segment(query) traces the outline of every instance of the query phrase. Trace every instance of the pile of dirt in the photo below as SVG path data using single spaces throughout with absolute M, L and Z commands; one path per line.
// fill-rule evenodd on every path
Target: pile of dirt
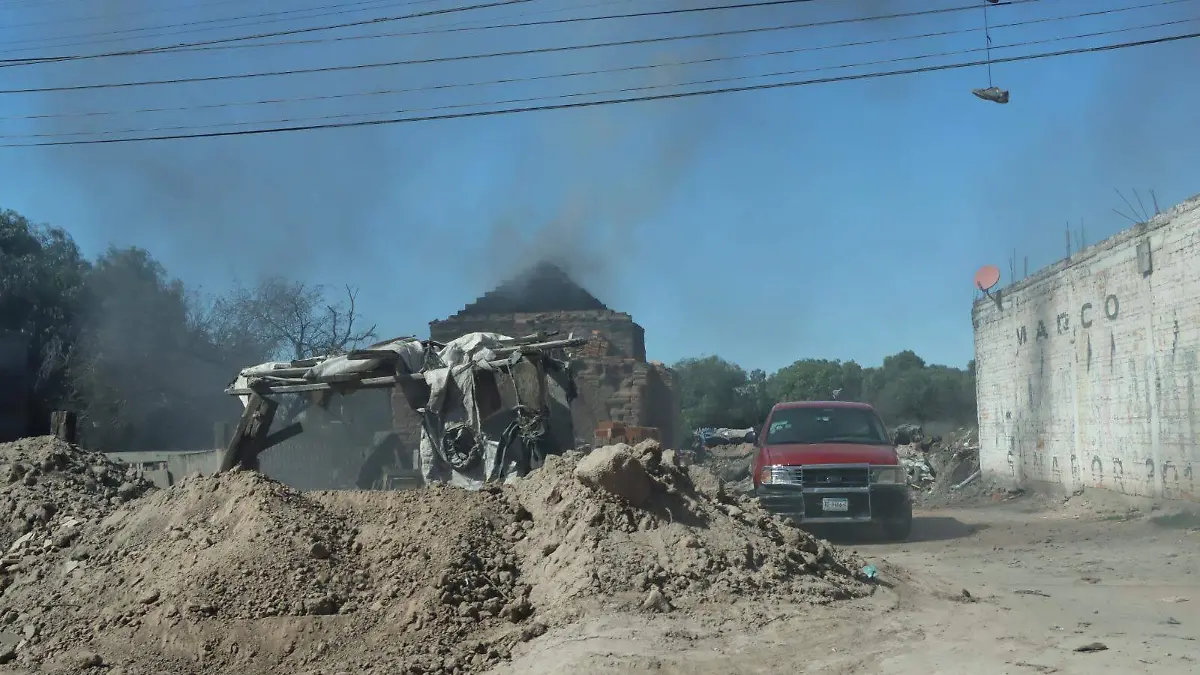
M 842 554 L 827 544 L 760 509 L 756 502 L 727 490 L 721 480 L 700 467 L 679 468 L 671 451 L 664 452 L 650 440 L 633 448 L 622 444 L 601 448 L 586 456 L 571 454 L 550 460 L 537 474 L 514 486 L 536 525 L 521 547 L 527 559 L 526 576 L 534 587 L 532 601 L 540 608 L 560 607 L 587 598 L 601 599 L 608 605 L 657 611 L 715 601 L 724 603 L 736 598 L 770 598 L 775 600 L 822 602 L 866 594 L 870 588 L 857 578 L 862 562 Z
M 857 577 L 861 562 L 763 512 L 702 469 L 684 469 L 652 442 L 635 447 L 615 446 L 554 459 L 520 482 L 474 492 L 442 486 L 402 492 L 299 492 L 253 472 L 238 471 L 215 477 L 193 477 L 163 491 L 108 486 L 122 473 L 93 456 L 83 463 L 91 474 L 51 483 L 43 467 L 34 486 L 10 482 L 3 497 L 12 500 L 14 487 L 45 487 L 41 500 L 78 519 L 73 536 L 58 539 L 53 519 L 36 546 L 19 547 L 4 560 L 0 621 L 0 662 L 53 673 L 105 668 L 107 673 L 300 673 L 305 672 L 478 673 L 509 657 L 513 647 L 601 602 L 634 611 L 664 611 L 745 597 L 822 602 L 868 594 L 871 585 Z M 109 481 L 88 482 L 105 465 Z M 34 465 L 27 449 L 21 465 Z
M 116 507 L 154 489 L 153 484 L 141 478 L 137 471 L 113 464 L 103 454 L 86 452 L 54 437 L 34 437 L 0 445 L 0 482 L 4 487 L 0 497 L 0 512 L 7 520 L 7 527 L 0 528 L 0 544 L 6 552 L 41 547 L 48 539 L 57 549 L 68 545 L 78 530 L 102 519 Z
M 719 445 L 702 448 L 696 451 L 693 462 L 725 482 L 730 491 L 747 494 L 752 492 L 751 465 L 756 449 L 755 445 L 748 443 L 743 444 Z

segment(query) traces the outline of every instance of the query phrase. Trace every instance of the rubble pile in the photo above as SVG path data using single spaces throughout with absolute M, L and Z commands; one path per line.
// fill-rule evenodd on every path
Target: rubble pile
M 716 476 L 725 481 L 729 490 L 733 492 L 749 494 L 753 490 L 751 478 L 751 464 L 757 447 L 750 443 L 719 445 L 702 448 L 696 452 L 695 462 Z
M 58 538 L 58 544 L 68 545 L 80 529 L 103 518 L 117 506 L 156 488 L 136 471 L 113 464 L 103 454 L 86 452 L 54 437 L 34 437 L 0 445 L 0 481 L 4 486 L 0 499 L 0 512 L 7 520 L 7 527 L 0 528 L 0 544 L 6 552 L 41 547 L 46 540 Z
M 699 467 L 679 468 L 673 451 L 663 451 L 655 441 L 647 441 L 633 448 L 622 444 L 600 448 L 584 458 L 573 453 L 552 459 L 538 472 L 514 486 L 536 524 L 521 547 L 529 562 L 525 572 L 534 588 L 531 600 L 540 608 L 549 608 L 593 597 L 610 605 L 659 611 L 711 601 L 726 602 L 736 597 L 769 597 L 778 601 L 797 600 L 821 602 L 867 594 L 869 587 L 856 577 L 863 564 L 760 509 L 755 502 L 727 490 L 722 481 Z
M 926 502 L 951 500 L 964 486 L 978 479 L 979 463 L 979 449 L 976 429 L 960 429 L 945 436 L 924 437 L 919 430 L 911 433 L 914 443 L 897 447 L 902 462 L 908 470 L 910 483 L 914 488 L 919 500 Z
M 470 674 L 481 672 L 508 658 L 512 649 L 599 602 L 633 611 L 663 612 L 745 597 L 822 603 L 867 594 L 872 587 L 858 575 L 863 563 L 765 513 L 700 467 L 680 468 L 675 454 L 651 442 L 551 458 L 544 467 L 511 485 L 472 491 L 443 486 L 410 491 L 301 493 L 254 472 L 237 471 L 213 477 L 191 477 L 160 491 L 94 456 L 37 439 L 0 450 L 7 465 L 27 468 L 0 496 L 18 517 L 21 533 L 3 562 L 0 616 L 0 662 L 38 672 L 181 673 L 219 672 L 240 674 L 334 672 Z M 29 503 L 47 509 L 28 526 Z M 26 486 L 24 477 L 36 468 L 36 482 Z

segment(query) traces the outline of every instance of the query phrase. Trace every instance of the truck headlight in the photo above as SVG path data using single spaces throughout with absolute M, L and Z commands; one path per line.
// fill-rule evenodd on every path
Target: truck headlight
M 885 467 L 873 467 L 871 470 L 871 484 L 892 484 L 901 485 L 907 483 L 907 472 L 903 466 L 889 466 Z
M 773 467 L 769 466 L 764 466 L 760 469 L 759 476 L 759 483 L 763 485 L 772 484 L 774 481 L 774 476 Z

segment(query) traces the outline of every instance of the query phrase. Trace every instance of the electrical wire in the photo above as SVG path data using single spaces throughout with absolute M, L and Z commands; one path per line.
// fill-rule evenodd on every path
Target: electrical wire
M 548 22 L 533 22 L 518 24 L 484 25 L 481 20 L 468 20 L 439 25 L 420 31 L 394 32 L 269 42 L 257 42 L 175 47 L 171 46 L 146 48 L 142 50 L 136 50 L 77 55 L 64 55 L 0 59 L 0 67 L 34 65 L 101 58 L 231 50 L 264 47 L 282 47 L 332 43 L 346 40 L 373 39 L 414 35 L 420 35 L 536 25 L 548 25 Z M 592 3 L 510 14 L 499 18 L 506 19 L 553 14 L 635 2 L 639 0 L 602 0 Z M 29 48 L 16 50 L 0 50 L 0 54 L 33 51 Z M 597 20 L 611 18 L 606 16 L 593 18 Z
M 123 56 L 169 50 L 183 46 L 193 46 L 214 45 L 273 37 L 302 34 L 400 21 L 406 20 L 528 3 L 534 0 L 496 0 L 492 2 L 411 13 L 395 16 L 377 17 L 335 24 L 291 29 L 189 43 L 115 52 L 101 55 L 73 55 L 69 56 L 32 58 L 36 62 L 67 60 L 75 60 L 105 56 Z M 63 47 L 124 41 L 124 37 L 113 39 L 63 45 L 57 47 Z M 14 53 L 34 50 L 37 46 L 5 50 L 1 53 Z M 255 22 L 242 25 L 260 25 L 268 22 Z M 104 32 L 93 35 L 107 35 L 112 33 Z M 789 0 L 795 2 L 816 0 Z M 241 26 L 224 26 L 222 29 Z M 347 12 L 332 12 L 335 14 Z
M 398 2 L 379 0 L 357 0 L 356 2 L 342 3 L 254 14 L 191 21 L 171 24 L 133 28 L 102 32 L 59 36 L 7 42 L 12 43 L 21 43 L 53 41 L 77 38 L 129 33 L 224 22 L 263 17 L 282 16 L 341 7 L 385 4 L 374 7 L 365 7 L 355 10 L 344 9 L 337 14 L 413 5 L 428 4 L 440 0 L 405 0 Z M 0 24 L 0 30 L 46 26 L 93 21 L 111 21 L 118 18 L 141 15 L 149 12 L 120 12 L 120 13 L 29 22 L 22 24 Z M 195 7 L 208 7 L 228 2 L 212 2 L 169 8 L 175 11 Z M 297 17 L 301 19 L 317 18 L 326 14 L 313 16 Z M 150 11 L 163 11 L 163 8 Z
M 389 17 L 383 17 L 331 25 L 302 28 L 163 46 L 117 51 L 95 54 L 48 56 L 4 60 L 10 63 L 40 63 L 160 53 L 172 53 L 180 51 L 191 51 L 201 47 L 211 47 L 262 39 L 392 22 L 401 20 L 530 2 L 532 0 L 504 0 L 504 1 L 462 8 L 454 8 Z M 522 24 L 528 26 L 603 20 L 660 16 L 788 5 L 820 1 L 816 0 L 759 0 L 752 2 L 690 8 L 677 8 L 608 16 L 575 18 Z M 422 35 L 456 31 L 435 29 L 390 34 L 386 36 Z M 31 51 L 35 48 L 24 48 L 0 50 L 0 54 L 7 54 Z M 62 47 L 88 45 L 122 40 L 116 39 L 57 46 Z M 1013 0 L 1013 4 L 1032 2 L 1041 0 Z M 497 27 L 517 27 L 510 25 L 502 25 Z M 253 45 L 235 45 L 241 47 L 248 47 Z
M 638 96 L 475 111 L 444 113 L 412 117 L 395 117 L 373 120 L 319 123 L 246 130 L 234 130 L 78 140 L 50 140 L 27 143 L 0 143 L 0 148 L 93 145 L 259 135 L 450 120 L 625 104 L 798 87 L 942 71 L 985 65 L 985 60 L 972 61 L 924 66 L 905 69 L 835 76 L 812 79 L 725 87 L 692 91 L 649 94 Z M 994 59 L 995 63 L 1019 62 L 1140 47 L 1200 38 L 1199 32 L 1120 43 L 998 58 Z M 579 96 L 595 95 L 602 92 L 576 95 Z M 896 62 L 902 59 L 894 59 L 880 63 Z
M 823 21 L 687 34 L 549 47 L 514 50 L 487 53 L 389 61 L 235 74 L 149 80 L 10 89 L 0 89 L 0 94 L 24 94 L 151 86 L 203 82 L 222 81 L 321 73 L 354 71 L 375 68 L 457 62 L 481 59 L 568 52 L 582 50 L 654 44 L 686 40 L 742 35 L 838 25 L 957 12 L 976 9 L 975 5 L 876 16 L 838 19 Z M 1035 2 L 1040 0 L 1014 0 L 1018 2 Z M 1180 2 L 1185 0 L 1164 0 L 1164 2 Z M 777 2 L 796 0 L 771 0 Z
M 745 54 L 585 70 L 579 70 L 535 76 L 515 77 L 460 83 L 449 83 L 406 88 L 393 88 L 341 94 L 327 94 L 297 97 L 275 98 L 174 107 L 162 107 L 68 113 L 50 113 L 0 117 L 0 121 L 78 118 L 168 112 L 178 112 L 349 99 L 453 89 L 459 89 L 618 73 L 714 63 L 874 45 L 973 33 L 983 29 L 977 28 L 962 28 L 911 35 L 897 36 L 841 43 L 762 51 Z M 1165 3 L 1160 2 L 1074 14 L 1039 18 L 992 25 L 992 29 L 1002 29 L 1096 17 L 1184 2 L 1195 2 L 1200 0 L 1169 0 Z M 1193 20 L 1188 19 L 1177 22 L 1168 22 L 1118 30 L 1135 30 L 1173 25 Z

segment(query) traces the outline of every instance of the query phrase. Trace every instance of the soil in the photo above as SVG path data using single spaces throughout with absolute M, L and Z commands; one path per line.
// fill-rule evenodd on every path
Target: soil
M 1064 500 L 991 492 L 972 506 L 919 510 L 910 542 L 886 545 L 868 532 L 841 532 L 839 541 L 820 540 L 767 514 L 700 465 L 684 468 L 653 443 L 568 454 L 512 485 L 473 492 L 445 487 L 396 492 L 345 491 L 302 493 L 250 471 L 189 480 L 160 491 L 105 460 L 49 438 L 0 446 L 0 499 L 12 520 L 0 569 L 0 672 L 129 675 L 157 673 L 480 673 L 534 675 L 541 673 L 884 673 L 1191 673 L 1200 669 L 1196 629 L 1200 619 L 1200 517 L 1146 502 L 1138 509 L 1102 490 Z
M 880 569 L 877 592 L 861 599 L 818 606 L 783 603 L 738 602 L 691 612 L 654 616 L 614 612 L 590 615 L 514 650 L 514 659 L 491 671 L 497 675 L 550 675 L 569 671 L 611 675 L 653 672 L 671 675 L 722 675 L 730 673 L 801 673 L 908 675 L 975 673 L 999 674 L 1192 673 L 1200 671 L 1200 517 L 1151 507 L 1131 511 L 1120 499 L 1098 492 L 1068 501 L 998 494 L 981 505 L 919 511 L 912 540 L 903 544 L 879 543 L 873 536 L 841 540 Z
M 9 482 L 4 493 L 32 535 L 13 542 L 3 564 L 0 627 L 0 664 L 28 671 L 56 673 L 104 669 L 110 673 L 294 673 L 298 672 L 479 673 L 506 662 L 516 647 L 597 611 L 657 615 L 749 600 L 816 606 L 865 596 L 874 589 L 861 573 L 864 563 L 758 509 L 707 473 L 682 469 L 653 442 L 555 458 L 517 484 L 474 492 L 445 487 L 402 492 L 299 492 L 252 471 L 186 479 L 170 489 L 155 490 L 140 482 L 112 485 L 123 470 L 50 438 L 0 448 L 9 465 L 40 466 L 37 483 Z M 637 495 L 624 494 L 631 481 L 643 483 Z

